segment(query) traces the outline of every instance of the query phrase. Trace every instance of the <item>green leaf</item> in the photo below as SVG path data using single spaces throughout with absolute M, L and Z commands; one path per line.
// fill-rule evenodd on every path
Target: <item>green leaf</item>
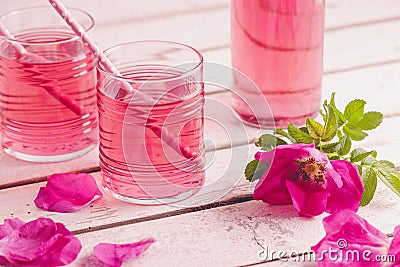
M 390 172 L 394 172 L 396 171 L 395 166 L 392 162 L 385 160 L 377 160 L 379 161 L 375 161 L 372 166 L 375 168 L 380 170 L 381 171 Z
M 354 123 L 348 122 L 343 128 L 343 130 L 344 134 L 348 135 L 352 140 L 358 141 L 362 140 L 366 137 L 369 136 L 359 128 Z
M 306 127 L 302 126 L 304 127 L 299 127 L 298 129 L 303 132 L 307 134 L 309 134 L 307 127 Z
M 270 134 L 263 134 L 255 144 L 256 146 L 261 147 L 262 150 L 267 151 L 272 151 L 276 146 L 284 144 L 287 144 L 287 142 L 282 139 L 277 137 Z
M 263 174 L 267 171 L 270 165 L 267 164 L 263 162 L 256 160 L 251 160 L 247 165 L 245 169 L 245 176 L 247 180 L 251 182 L 256 180 L 260 179 Z
M 361 164 L 364 165 L 370 165 L 374 164 L 377 160 L 375 158 L 371 157 L 367 157 L 361 161 Z
M 338 125 L 339 126 L 343 125 L 346 121 L 346 118 L 344 114 L 337 109 L 335 102 L 335 93 L 332 93 L 331 95 L 330 104 L 329 104 L 333 109 L 337 117 L 337 121 Z
M 361 206 L 365 206 L 369 204 L 371 201 L 375 193 L 377 184 L 377 175 L 373 168 L 367 168 L 363 170 L 363 174 L 361 176 L 364 186 L 364 190 L 360 204 Z
M 289 136 L 284 130 L 280 129 L 277 129 L 273 132 L 276 134 L 283 136 L 287 138 L 289 138 Z
M 362 171 L 363 167 L 362 165 L 359 165 L 355 163 L 355 167 L 356 165 L 359 172 L 360 176 L 363 174 L 363 169 Z
M 348 154 L 350 152 L 351 148 L 352 145 L 351 140 L 347 135 L 344 135 L 340 141 L 338 146 L 337 153 L 342 156 Z
M 342 139 L 343 135 L 341 131 L 339 129 L 337 132 L 337 137 L 340 139 Z
M 383 114 L 379 112 L 371 111 L 373 112 L 368 112 L 364 114 L 361 120 L 357 122 L 357 126 L 363 130 L 372 130 L 378 127 L 381 123 L 383 119 Z
M 338 147 L 338 145 L 341 143 L 339 142 L 332 142 L 334 143 L 330 143 L 322 145 L 319 146 L 319 150 L 326 153 L 333 153 L 337 151 Z
M 376 151 L 367 151 L 361 148 L 357 148 L 351 152 L 350 159 L 351 162 L 357 162 L 361 161 L 371 155 L 376 155 Z
M 379 172 L 378 171 L 378 176 L 382 182 L 394 192 L 398 195 L 400 196 L 400 173 L 396 172 L 391 173 Z
M 322 108 L 319 112 L 319 113 L 322 117 L 325 124 L 327 120 L 327 116 L 322 110 Z
M 344 115 L 347 119 L 348 120 L 352 122 L 356 122 L 360 121 L 363 116 L 364 112 L 364 107 L 366 103 L 364 100 L 356 99 L 348 103 L 344 111 Z
M 336 135 L 338 128 L 337 118 L 334 111 L 333 107 L 329 105 L 325 105 L 324 103 L 324 108 L 326 112 L 326 118 L 325 122 L 324 131 L 322 138 L 323 141 L 329 141 L 333 139 Z
M 324 132 L 324 128 L 322 125 L 311 118 L 307 118 L 306 121 L 306 125 L 309 135 L 314 139 L 318 139 L 323 136 Z
M 289 139 L 292 143 L 295 143 L 295 141 L 292 137 L 291 138 L 287 132 L 281 129 L 276 129 L 274 132 L 274 134 L 280 135 L 284 137 Z
M 313 141 L 312 137 L 308 134 L 298 129 L 294 126 L 291 124 L 289 124 L 288 127 L 288 134 L 298 143 L 303 143 L 308 144 L 313 143 Z

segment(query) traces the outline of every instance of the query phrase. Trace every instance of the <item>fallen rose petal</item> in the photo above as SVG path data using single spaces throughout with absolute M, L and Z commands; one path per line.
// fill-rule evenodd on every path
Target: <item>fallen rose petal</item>
M 37 207 L 45 210 L 59 212 L 73 212 L 87 205 L 103 196 L 94 179 L 91 175 L 84 173 L 78 174 L 54 174 L 49 177 L 47 181 L 46 187 L 41 187 L 39 192 L 34 202 Z
M 21 227 L 26 223 L 18 218 L 13 218 L 11 219 L 6 219 L 4 220 L 4 224 L 0 225 L 0 240 L 7 236 L 8 235 L 13 231 L 20 228 Z
M 395 261 L 393 264 L 393 266 L 400 266 L 400 225 L 398 225 L 395 229 L 394 231 L 393 238 L 388 251 L 388 256 L 395 257 Z
M 119 244 L 101 243 L 97 244 L 94 248 L 94 254 L 96 258 L 102 262 L 114 267 L 118 267 L 122 265 L 123 261 L 129 259 L 134 258 L 142 254 L 151 244 L 155 242 L 155 240 L 150 238 L 151 239 L 145 239 L 135 243 L 123 244 Z
M 40 218 L 33 221 L 19 225 L 21 220 L 17 221 L 14 226 L 18 225 L 21 226 L 11 231 L 0 240 L 0 263 L 6 266 L 28 266 L 33 267 L 46 266 L 50 267 L 55 266 L 63 266 L 68 264 L 75 260 L 81 249 L 81 242 L 67 230 L 64 225 L 60 223 L 56 223 L 50 219 L 46 218 Z M 1 227 L 7 224 L 10 225 L 10 221 L 4 223 Z
M 389 240 L 387 236 L 371 225 L 364 219 L 359 216 L 354 212 L 349 210 L 340 210 L 323 219 L 324 227 L 327 235 L 317 244 L 310 248 L 316 253 L 318 261 L 318 266 L 381 266 L 382 262 L 373 261 L 378 256 L 387 255 L 387 249 L 389 245 Z M 329 256 L 329 251 L 333 251 L 338 258 Z

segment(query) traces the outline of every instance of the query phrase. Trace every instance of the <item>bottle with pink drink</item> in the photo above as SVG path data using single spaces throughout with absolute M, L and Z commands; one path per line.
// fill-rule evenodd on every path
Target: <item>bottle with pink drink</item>
M 244 75 L 234 75 L 234 89 L 233 106 L 235 110 L 244 121 L 250 124 L 268 127 L 285 127 L 288 123 L 303 124 L 305 118 L 317 116 L 320 105 L 323 56 L 323 41 L 325 0 L 254 0 L 250 1 L 236 0 L 231 0 L 231 33 L 232 63 L 233 67 Z M 265 106 L 268 102 L 271 111 Z

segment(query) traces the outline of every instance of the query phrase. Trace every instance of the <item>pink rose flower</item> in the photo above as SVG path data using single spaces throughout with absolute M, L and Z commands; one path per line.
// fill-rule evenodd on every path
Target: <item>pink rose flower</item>
M 75 260 L 81 249 L 81 244 L 79 240 L 60 223 L 56 223 L 50 219 L 46 218 L 40 218 L 30 222 L 26 223 L 16 217 L 15 219 L 5 219 L 4 224 L 0 226 L 0 265 L 9 266 L 22 266 L 37 267 L 46 266 L 50 267 L 55 266 L 63 266 L 68 264 Z
M 326 231 L 326 236 L 317 244 L 311 248 L 316 254 L 319 266 L 400 266 L 400 226 L 396 227 L 393 240 L 391 245 L 388 237 L 370 224 L 365 220 L 352 211 L 346 210 L 340 210 L 327 217 L 323 221 L 324 227 Z
M 261 177 L 256 186 L 254 194 L 254 199 L 263 201 L 272 205 L 286 205 L 293 204 L 295 208 L 299 211 L 300 216 L 310 217 L 320 215 L 325 211 L 331 213 L 340 209 L 345 209 L 357 211 L 364 189 L 359 173 L 356 167 L 347 161 L 341 160 L 330 161 L 326 155 L 315 148 L 313 144 L 292 144 L 277 146 L 272 152 L 258 152 L 255 156 L 256 159 L 271 165 L 267 172 Z

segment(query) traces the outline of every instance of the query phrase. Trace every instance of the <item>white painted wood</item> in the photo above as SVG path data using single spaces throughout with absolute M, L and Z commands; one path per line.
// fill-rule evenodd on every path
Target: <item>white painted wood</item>
M 22 183 L 26 183 L 38 181 L 43 181 L 45 176 L 46 177 L 54 173 L 63 173 L 74 172 L 93 169 L 98 167 L 98 147 L 80 158 L 65 162 L 55 163 L 31 163 L 16 159 L 8 155 L 1 149 L 0 152 L 0 188 L 7 187 Z
M 97 34 L 107 42 L 119 42 L 133 38 L 155 37 L 168 38 L 201 46 L 208 47 L 220 43 L 229 43 L 229 13 L 227 9 L 218 10 L 207 12 L 207 21 L 199 14 L 189 14 L 138 22 L 131 24 L 127 23 L 116 31 L 113 24 L 103 26 Z M 391 33 L 400 26 L 399 22 L 389 22 L 327 33 L 326 63 L 328 67 L 327 71 L 331 72 L 337 70 L 334 68 L 346 68 L 371 64 L 398 57 L 399 50 L 397 40 L 398 36 Z M 395 95 L 400 81 L 399 64 L 390 64 L 385 66 L 341 73 L 324 76 L 324 96 L 328 97 L 331 91 L 338 91 L 338 104 L 344 104 L 350 99 L 363 95 L 368 100 L 370 108 L 375 108 L 389 114 L 398 113 L 397 98 L 388 96 Z M 32 164 L 12 159 L 0 152 L 0 185 L 24 182 L 31 182 L 40 177 L 46 176 L 56 172 L 68 172 L 89 169 L 97 167 L 97 152 L 94 151 L 80 159 L 65 163 L 55 164 Z M 229 48 L 205 51 L 205 60 L 230 65 L 230 60 Z M 221 127 L 209 127 L 205 134 L 216 139 L 216 147 L 226 147 L 230 141 L 219 137 L 225 132 L 220 132 Z M 216 87 L 206 86 L 206 92 L 214 92 L 222 90 Z M 226 116 L 229 127 L 235 119 L 230 116 Z M 253 131 L 253 138 L 259 134 Z M 367 1 L 366 6 L 373 2 Z M 377 36 L 377 38 L 370 38 L 370 36 Z M 377 42 L 385 40 L 382 44 Z M 240 143 L 246 142 L 243 139 Z M 135 31 L 131 31 L 134 26 Z
M 153 237 L 158 241 L 143 255 L 125 266 L 185 266 L 188 262 L 192 266 L 235 266 L 259 262 L 257 255 L 261 248 L 255 240 L 263 246 L 267 246 L 270 250 L 279 250 L 284 249 L 288 251 L 296 250 L 302 252 L 318 242 L 325 234 L 321 221 L 327 214 L 312 218 L 300 218 L 292 206 L 269 206 L 257 200 L 243 203 L 197 212 L 125 226 L 84 234 L 78 236 L 84 245 L 78 260 L 71 266 L 96 266 L 96 260 L 91 256 L 93 246 L 100 242 L 123 243 L 136 241 L 146 237 Z M 360 209 L 359 214 L 385 233 L 391 233 L 396 225 L 400 224 L 400 205 L 398 201 L 398 197 L 387 193 L 387 189 L 380 189 L 374 202 L 369 206 Z
M 261 130 L 257 128 L 248 126 L 236 117 L 229 104 L 231 98 L 226 94 L 219 94 L 215 95 L 206 96 L 205 113 L 205 142 L 207 151 L 216 150 L 222 148 L 227 148 L 243 144 L 247 144 L 248 140 L 252 140 L 262 134 Z M 37 181 L 37 178 L 47 176 L 53 173 L 58 173 L 91 170 L 89 169 L 98 168 L 98 150 L 97 148 L 85 156 L 74 160 L 61 163 L 44 164 L 30 163 L 15 159 L 7 155 L 2 150 L 0 153 L 0 187 L 7 187 L 16 183 L 23 182 L 30 182 Z
M 63 0 L 62 2 L 68 7 L 73 7 L 82 9 L 90 13 L 95 18 L 97 26 L 108 24 L 115 24 L 119 23 L 122 24 L 127 21 L 150 20 L 156 17 L 169 17 L 187 13 L 204 13 L 211 9 L 229 8 L 229 0 L 192 0 L 188 1 L 182 0 L 171 0 L 167 1 L 151 0 L 116 0 L 112 1 L 108 0 Z M 14 1 L 4 0 L 0 2 L 0 14 L 22 8 L 49 4 L 46 0 L 22 0 Z
M 325 62 L 324 69 L 327 72 L 333 72 L 345 69 L 349 69 L 364 65 L 370 65 L 378 63 L 391 61 L 396 59 L 400 62 L 400 37 L 394 33 L 400 26 L 400 11 L 398 20 L 391 22 L 373 24 L 366 26 L 362 26 L 355 28 L 350 28 L 339 31 L 327 32 L 325 36 L 324 58 Z
M 326 22 L 328 29 L 335 29 L 352 25 L 362 24 L 369 22 L 389 20 L 395 18 L 399 18 L 400 12 L 400 6 L 397 0 L 376 1 L 372 0 L 353 0 L 349 1 L 345 0 L 326 0 L 327 7 Z
M 397 97 L 390 97 L 397 94 L 397 89 L 400 84 L 400 63 L 379 67 L 329 75 L 324 77 L 324 88 L 330 88 L 322 91 L 324 98 L 329 98 L 332 89 L 336 90 L 338 107 L 343 108 L 348 101 L 357 97 L 361 97 L 368 101 L 367 110 L 378 110 L 388 114 L 395 114 L 399 112 Z M 258 129 L 244 125 L 233 113 L 229 105 L 230 97 L 226 94 L 212 94 L 206 96 L 208 103 L 206 107 L 205 134 L 207 149 L 209 150 L 234 146 L 248 142 L 252 142 L 262 133 Z M 97 149 L 84 157 L 64 163 L 46 164 L 29 163 L 11 158 L 2 151 L 0 153 L 0 185 L 4 186 L 15 183 L 33 181 L 37 178 L 47 176 L 53 173 L 79 171 L 98 167 Z M 371 132 L 371 136 L 365 140 L 368 145 L 397 145 L 398 135 L 400 124 L 397 119 L 390 119 L 386 118 L 381 128 Z M 397 160 L 396 156 L 391 160 Z M 218 109 L 214 108 L 217 104 Z
M 195 196 L 189 201 L 173 206 L 166 206 L 146 207 L 128 204 L 117 200 L 107 195 L 103 199 L 98 202 L 94 203 L 93 207 L 87 207 L 76 213 L 70 214 L 60 214 L 42 211 L 33 206 L 33 200 L 36 196 L 40 186 L 44 186 L 44 183 L 37 183 L 29 185 L 2 190 L 0 192 L 0 203 L 6 203 L 10 199 L 14 200 L 8 205 L 0 205 L 0 222 L 5 218 L 12 216 L 19 217 L 25 220 L 31 220 L 38 217 L 50 217 L 66 224 L 69 229 L 74 230 L 79 230 L 128 221 L 134 219 L 136 220 L 166 212 L 178 210 L 190 206 L 196 206 L 248 195 L 251 193 L 250 186 L 248 182 L 242 178 L 246 163 L 252 158 L 257 149 L 254 145 L 239 146 L 228 149 L 207 152 L 207 158 L 209 166 L 206 172 L 206 180 L 205 187 Z M 380 159 L 387 159 L 393 161 L 399 166 L 400 162 L 398 155 L 400 148 L 400 138 L 395 136 L 398 131 L 389 131 L 395 129 L 399 129 L 400 121 L 400 117 L 386 119 L 380 131 L 371 132 L 371 140 L 361 143 L 362 147 L 369 149 L 377 149 Z M 397 202 L 393 202 L 396 207 L 399 198 L 391 191 L 386 191 L 387 197 L 397 197 Z M 100 186 L 100 174 L 97 172 L 93 174 Z
M 324 61 L 324 73 L 330 75 L 337 72 L 343 72 L 355 69 L 387 64 L 392 63 L 400 62 L 400 36 L 392 33 L 397 31 L 400 27 L 400 20 L 382 23 L 345 29 L 339 31 L 325 32 Z M 227 42 L 225 48 L 221 43 L 222 48 L 211 50 L 207 48 L 202 48 L 207 51 L 204 56 L 205 61 L 216 62 L 230 66 L 231 62 L 231 53 Z M 374 77 L 364 77 L 364 80 L 372 79 Z M 358 92 L 356 88 L 352 88 L 352 92 Z M 208 91 L 216 91 L 215 87 Z M 218 39 L 213 39 L 215 44 Z M 229 38 L 225 36 L 223 39 Z M 334 79 L 338 79 L 335 75 Z M 354 79 L 356 83 L 358 79 Z
M 112 1 L 106 0 L 63 0 L 66 6 L 77 7 L 86 10 L 94 16 L 99 26 L 111 23 L 124 23 L 128 21 L 139 20 L 150 20 L 158 16 L 165 16 L 163 17 L 175 16 L 187 13 L 205 13 L 211 9 L 229 9 L 229 0 L 189 0 L 191 1 L 179 0 L 160 1 L 156 0 L 116 0 Z M 326 24 L 328 29 L 332 29 L 371 22 L 385 20 L 398 17 L 400 13 L 400 7 L 397 0 L 327 0 L 327 15 Z M 46 0 L 28 0 L 8 1 L 4 0 L 0 2 L 0 13 L 8 12 L 15 9 L 47 4 Z
M 132 22 L 119 25 L 110 24 L 99 27 L 92 34 L 100 46 L 104 49 L 114 45 L 136 40 L 157 39 L 173 40 L 175 41 L 189 44 L 201 50 L 222 47 L 229 47 L 230 41 L 230 16 L 229 9 L 218 9 L 206 13 L 206 20 L 204 14 L 184 14 L 176 17 L 154 19 L 150 21 Z M 379 62 L 391 60 L 400 58 L 400 37 L 394 33 L 400 24 L 400 18 L 398 20 L 375 24 L 349 28 L 338 31 L 328 31 L 325 35 L 325 70 L 329 72 L 350 68 L 361 65 L 373 64 Z M 231 64 L 226 56 L 223 64 Z
M 132 224 L 79 235 L 84 247 L 79 259 L 70 266 L 99 266 L 98 262 L 92 257 L 92 247 L 99 242 L 133 242 L 152 235 L 158 241 L 145 254 L 125 266 L 177 266 L 189 264 L 193 266 L 218 266 L 252 264 L 258 262 L 257 253 L 260 247 L 253 238 L 263 245 L 269 245 L 271 249 L 306 250 L 324 236 L 321 222 L 323 215 L 313 219 L 298 218 L 292 206 L 272 207 L 257 201 L 253 201 L 195 212 L 184 207 L 213 202 L 248 196 L 250 191 L 248 183 L 241 178 L 245 164 L 256 150 L 254 146 L 237 146 L 253 139 L 261 132 L 251 128 L 242 128 L 229 111 L 207 116 L 221 115 L 218 120 L 230 131 L 226 131 L 219 125 L 206 120 L 206 133 L 208 148 L 207 158 L 212 163 L 207 172 L 206 185 L 203 190 L 184 206 L 159 206 L 145 207 L 123 203 L 108 196 L 74 214 L 60 214 L 41 211 L 34 207 L 33 200 L 42 183 L 38 183 L 0 190 L 0 222 L 6 217 L 19 217 L 25 220 L 31 220 L 43 216 L 65 223 L 70 230 L 80 231 L 93 227 L 99 228 L 131 223 Z M 399 68 L 400 52 L 398 35 L 394 34 L 400 25 L 400 6 L 397 0 L 327 0 L 327 26 L 325 55 L 325 71 L 323 96 L 328 97 L 331 91 L 338 91 L 337 100 L 340 107 L 354 97 L 363 97 L 369 102 L 368 109 L 378 109 L 391 116 L 400 115 L 397 99 L 400 82 Z M 103 48 L 120 42 L 147 38 L 166 39 L 188 43 L 204 51 L 206 60 L 229 65 L 229 0 L 205 1 L 194 0 L 148 1 L 109 0 L 64 0 L 66 4 L 87 9 L 94 15 L 98 23 L 93 35 Z M 60 164 L 31 164 L 9 158 L 0 152 L 0 185 L 16 182 L 35 182 L 39 178 L 55 172 L 68 172 L 97 167 L 97 150 L 80 159 Z M 391 233 L 395 225 L 400 224 L 398 196 L 380 185 L 376 196 L 371 205 L 361 209 L 359 214 L 386 233 Z M 372 133 L 370 138 L 362 144 L 371 149 L 377 149 L 381 157 L 400 163 L 397 152 L 400 148 L 400 117 L 393 117 L 385 121 L 381 129 Z M 0 1 L 0 13 L 13 8 L 37 4 L 48 4 L 44 0 Z M 224 106 L 229 99 L 226 93 L 206 97 Z M 229 136 L 226 132 L 232 133 L 234 149 L 220 149 L 230 146 Z M 347 71 L 369 65 L 383 65 L 357 70 Z M 219 90 L 208 86 L 207 93 L 215 92 Z M 172 217 L 159 219 L 167 211 Z M 94 175 L 100 182 L 100 175 L 97 171 Z M 211 151 L 214 143 L 217 151 Z M 176 215 L 177 211 L 187 214 Z M 279 264 L 275 262 L 267 265 Z
M 107 194 L 100 200 L 93 204 L 93 207 L 87 207 L 76 213 L 68 214 L 63 214 L 43 211 L 35 207 L 33 203 L 40 186 L 44 186 L 45 183 L 38 183 L 2 190 L 0 192 L 0 203 L 10 203 L 7 205 L 0 205 L 0 224 L 4 218 L 13 217 L 18 217 L 24 220 L 30 220 L 40 217 L 50 217 L 55 220 L 63 222 L 71 230 L 80 230 L 115 223 L 119 223 L 127 220 L 144 218 L 150 216 L 182 209 L 191 206 L 196 206 L 229 199 L 233 197 L 243 196 L 250 193 L 250 188 L 248 182 L 241 178 L 247 161 L 250 160 L 256 151 L 254 146 L 245 145 L 231 149 L 219 150 L 216 152 L 209 152 L 207 156 L 208 163 L 211 163 L 206 171 L 206 179 L 205 184 L 200 192 L 188 201 L 172 205 L 150 206 L 141 206 L 125 203 L 115 199 Z M 101 181 L 100 173 L 93 173 L 100 187 Z

